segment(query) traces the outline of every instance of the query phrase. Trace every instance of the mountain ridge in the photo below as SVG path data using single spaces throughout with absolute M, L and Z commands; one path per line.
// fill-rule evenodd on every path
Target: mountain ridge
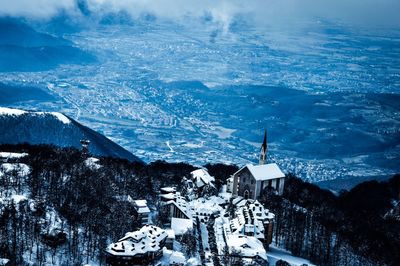
M 23 143 L 36 144 L 52 144 L 61 147 L 72 147 L 81 148 L 80 139 L 88 139 L 91 143 L 90 148 L 90 152 L 99 156 L 107 156 L 126 159 L 130 161 L 141 161 L 138 157 L 109 139 L 105 136 L 83 125 L 71 118 L 61 113 L 55 112 L 39 112 L 0 107 L 0 144 L 19 144 Z

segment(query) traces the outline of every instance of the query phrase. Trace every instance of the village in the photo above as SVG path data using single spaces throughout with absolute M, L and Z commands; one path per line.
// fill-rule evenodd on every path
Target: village
M 140 220 L 142 227 L 136 231 L 128 233 L 118 241 L 109 245 L 105 251 L 107 265 L 258 265 L 274 265 L 268 253 L 272 238 L 275 215 L 262 205 L 258 200 L 263 190 L 268 187 L 274 190 L 278 194 L 282 194 L 285 181 L 285 176 L 276 163 L 267 163 L 267 138 L 266 131 L 261 147 L 258 165 L 248 164 L 242 167 L 228 179 L 227 184 L 217 191 L 214 183 L 215 179 L 206 169 L 200 168 L 190 173 L 190 177 L 184 179 L 182 188 L 178 191 L 176 187 L 163 187 L 159 193 L 159 201 L 156 207 L 151 209 L 145 199 L 134 200 L 128 196 L 128 200 L 136 211 L 136 218 Z M 184 254 L 191 254 L 190 259 Z

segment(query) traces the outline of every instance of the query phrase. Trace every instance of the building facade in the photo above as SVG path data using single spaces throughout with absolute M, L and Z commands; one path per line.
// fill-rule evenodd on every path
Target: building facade
M 267 156 L 267 143 L 266 138 L 267 136 L 265 131 L 264 139 L 261 147 L 259 161 L 259 165 L 248 164 L 240 169 L 235 173 L 233 174 L 231 178 L 228 182 L 227 190 L 235 196 L 241 196 L 247 199 L 258 199 L 263 190 L 267 187 L 270 187 L 274 189 L 281 195 L 283 192 L 284 184 L 284 180 L 285 176 L 276 163 L 272 163 L 266 164 Z

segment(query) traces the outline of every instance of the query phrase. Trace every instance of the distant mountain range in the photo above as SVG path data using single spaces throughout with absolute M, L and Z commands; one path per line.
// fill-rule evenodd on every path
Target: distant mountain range
M 13 19 L 5 17 L 0 17 L 0 72 L 19 71 L 36 71 L 52 69 L 60 64 L 75 64 L 90 63 L 96 60 L 95 56 L 75 46 L 71 41 L 45 33 L 38 32 L 23 22 Z
M 91 143 L 89 149 L 92 154 L 100 156 L 108 156 L 127 159 L 131 161 L 142 161 L 131 153 L 101 134 L 60 113 L 54 112 L 37 112 L 25 111 L 17 109 L 5 108 L 0 107 L 0 144 L 17 144 L 21 143 L 38 144 L 51 144 L 62 147 L 74 147 L 81 148 L 80 140 L 85 139 L 90 140 Z

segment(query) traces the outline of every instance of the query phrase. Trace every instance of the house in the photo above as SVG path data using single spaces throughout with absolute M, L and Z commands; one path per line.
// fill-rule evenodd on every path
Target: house
M 251 262 L 257 261 L 259 265 L 269 265 L 268 261 L 267 254 L 261 241 L 255 238 L 244 235 L 231 234 L 225 230 L 226 245 L 228 248 L 230 254 L 239 254 L 241 258 L 245 260 L 247 259 Z
M 163 256 L 163 252 L 162 250 L 165 244 L 168 235 L 166 231 L 158 227 L 151 225 L 146 225 L 137 231 L 128 233 L 121 239 L 116 242 L 109 245 L 105 250 L 106 256 L 106 265 L 149 265 Z
M 230 231 L 233 234 L 239 234 L 254 237 L 263 243 L 265 247 L 268 247 L 272 240 L 272 235 L 273 223 L 275 216 L 273 213 L 269 212 L 269 210 L 264 208 L 262 204 L 256 200 L 255 201 L 250 199 L 246 200 L 239 196 L 232 201 L 232 205 L 236 206 L 236 210 L 234 214 L 234 218 L 230 218 L 228 222 Z
M 215 178 L 209 174 L 207 170 L 203 168 L 202 168 L 195 170 L 190 173 L 190 178 L 188 179 L 184 179 L 185 186 L 184 189 L 186 196 L 189 200 L 192 200 L 197 198 L 205 193 L 207 193 L 214 189 L 215 189 L 214 182 L 215 182 Z
M 137 218 L 141 223 L 142 226 L 148 224 L 149 222 L 150 210 L 147 205 L 147 201 L 145 200 L 135 200 L 133 203 L 133 205 L 135 209 L 137 217 Z
M 173 250 L 173 243 L 175 240 L 175 234 L 174 230 L 170 229 L 165 229 L 168 235 L 168 236 L 166 240 L 165 247 L 168 249 Z
M 285 176 L 278 166 L 274 163 L 269 164 L 259 165 L 248 164 L 233 174 L 233 195 L 245 197 L 243 198 L 248 199 L 257 199 L 260 195 L 264 188 L 269 187 L 273 188 L 281 195 L 283 192 Z
M 171 228 L 174 232 L 176 237 L 184 234 L 188 231 L 192 230 L 193 228 L 193 223 L 192 219 L 176 218 L 173 217 L 171 220 Z
M 191 177 L 193 182 L 197 189 L 201 189 L 205 186 L 209 185 L 213 186 L 213 182 L 215 182 L 215 180 L 208 172 L 208 171 L 202 168 L 201 168 L 191 172 Z
M 259 165 L 247 164 L 232 175 L 232 179 L 227 184 L 231 186 L 232 194 L 235 196 L 241 196 L 247 199 L 258 199 L 264 188 L 269 187 L 273 188 L 281 195 L 283 192 L 285 176 L 276 163 L 272 163 L 266 164 L 267 152 L 266 135 L 265 131 L 264 139 L 263 143 L 261 147 Z
M 215 222 L 214 226 L 216 243 L 219 255 L 223 257 L 226 256 L 239 259 L 244 265 L 247 265 L 256 262 L 260 265 L 269 265 L 264 242 L 259 239 L 256 235 L 246 233 L 246 224 L 244 216 L 237 212 L 236 216 L 233 220 L 227 217 L 218 217 Z M 239 223 L 243 225 L 238 227 L 232 225 L 232 223 Z M 252 227 L 250 231 L 255 228 Z
M 179 192 L 171 193 L 173 192 L 170 193 L 161 195 L 162 199 L 163 199 L 162 204 L 162 212 L 165 213 L 168 219 L 168 223 L 164 224 L 167 225 L 171 222 L 171 219 L 174 218 L 188 219 L 192 219 L 192 215 L 189 208 L 188 207 L 188 203 L 184 197 Z
M 234 183 L 234 179 L 232 175 L 231 177 L 227 179 L 226 192 L 229 193 L 233 193 Z

